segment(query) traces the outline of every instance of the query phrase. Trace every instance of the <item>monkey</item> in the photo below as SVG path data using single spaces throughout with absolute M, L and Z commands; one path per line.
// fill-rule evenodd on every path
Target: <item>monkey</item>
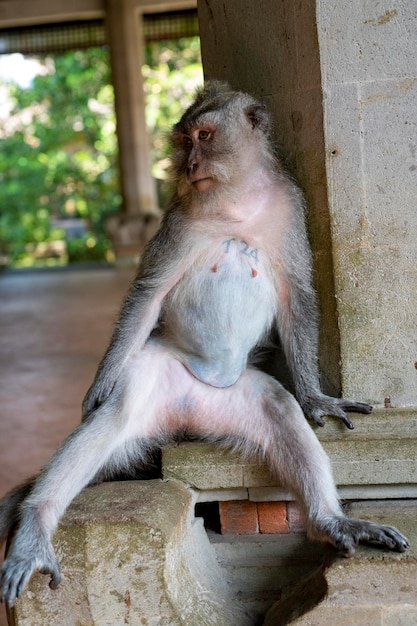
M 298 498 L 305 515 L 308 537 L 331 544 L 344 555 L 351 556 L 359 542 L 374 542 L 403 553 L 409 541 L 395 528 L 344 516 L 328 459 L 308 420 L 322 426 L 325 416 L 337 416 L 348 429 L 353 428 L 348 412 L 369 413 L 373 407 L 365 403 L 326 396 L 320 389 L 318 362 L 318 310 L 312 278 L 312 261 L 305 223 L 305 204 L 302 192 L 282 167 L 271 138 L 271 118 L 265 106 L 251 95 L 232 90 L 227 83 L 208 81 L 172 129 L 172 176 L 174 191 L 161 226 L 144 251 L 139 268 L 123 304 L 108 347 L 84 400 L 82 424 L 69 436 L 39 476 L 5 495 L 0 505 L 0 536 L 5 537 L 14 522 L 18 526 L 2 570 L 0 585 L 3 600 L 13 607 L 35 570 L 50 575 L 50 587 L 56 588 L 62 575 L 50 540 L 67 506 L 83 488 L 142 464 L 151 449 L 183 433 L 266 459 L 273 475 Z M 275 378 L 257 368 L 252 357 L 275 329 L 278 333 L 294 382 L 294 395 Z

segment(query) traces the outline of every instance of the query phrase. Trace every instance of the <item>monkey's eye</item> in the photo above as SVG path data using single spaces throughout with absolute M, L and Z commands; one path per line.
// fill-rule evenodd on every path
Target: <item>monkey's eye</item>
M 187 135 L 183 135 L 182 139 L 182 143 L 186 146 L 190 146 L 192 143 L 192 141 L 191 137 Z
M 199 139 L 203 141 L 207 140 L 209 139 L 211 135 L 210 131 L 206 130 L 200 130 L 199 133 Z

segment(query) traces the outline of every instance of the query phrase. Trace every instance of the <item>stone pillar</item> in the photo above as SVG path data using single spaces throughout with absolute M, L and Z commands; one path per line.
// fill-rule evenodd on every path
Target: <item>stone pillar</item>
M 265 101 L 273 113 L 276 135 L 289 157 L 289 164 L 305 191 L 309 206 L 308 217 L 321 311 L 321 365 L 325 388 L 380 405 L 417 405 L 417 381 L 416 314 L 412 305 L 412 295 L 417 290 L 417 213 L 415 205 L 416 148 L 415 115 L 417 74 L 415 33 L 417 17 L 413 4 L 403 0 L 391 7 L 385 1 L 378 3 L 357 0 L 345 6 L 326 0 L 257 0 L 198 0 L 203 61 L 206 77 L 228 80 L 234 87 L 254 93 Z
M 354 0 L 348 4 L 317 1 L 317 15 L 323 83 L 327 171 L 332 229 L 336 287 L 341 333 L 341 352 L 343 387 L 346 394 L 364 397 L 380 405 L 417 406 L 417 316 L 415 304 L 417 285 L 417 204 L 417 131 L 416 112 L 417 90 L 417 11 L 414 3 L 403 0 L 394 3 Z
M 126 256 L 137 255 L 158 225 L 159 211 L 157 205 L 156 186 L 151 174 L 150 146 L 145 121 L 145 103 L 141 68 L 144 61 L 144 42 L 142 24 L 135 0 L 107 0 L 107 25 L 109 38 L 115 95 L 120 171 L 123 201 L 122 214 L 111 218 L 108 223 L 109 234 L 113 240 L 117 255 Z

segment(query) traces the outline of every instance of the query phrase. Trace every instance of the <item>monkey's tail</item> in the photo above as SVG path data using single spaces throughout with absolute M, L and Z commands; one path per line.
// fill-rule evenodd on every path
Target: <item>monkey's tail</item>
M 19 520 L 20 516 L 20 505 L 29 494 L 35 482 L 35 478 L 31 478 L 8 492 L 0 501 L 0 548 L 6 540 L 10 531 Z

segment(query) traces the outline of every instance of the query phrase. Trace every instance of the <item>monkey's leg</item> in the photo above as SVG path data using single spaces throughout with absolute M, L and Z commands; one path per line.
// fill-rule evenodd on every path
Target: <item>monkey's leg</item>
M 174 387 L 169 379 L 168 368 L 159 350 L 149 346 L 131 359 L 121 379 L 106 402 L 89 416 L 87 420 L 71 434 L 36 481 L 33 488 L 21 507 L 21 521 L 2 571 L 1 584 L 3 598 L 11 607 L 25 588 L 35 569 L 52 576 L 50 587 L 54 588 L 60 583 L 60 569 L 51 544 L 51 537 L 61 516 L 74 497 L 87 485 L 103 472 L 111 475 L 112 468 L 120 469 L 143 459 L 149 447 L 149 440 L 154 440 L 160 435 L 168 432 L 170 425 L 164 421 L 165 412 L 164 407 L 175 399 L 170 392 Z M 185 371 L 182 365 L 177 362 L 177 366 Z
M 103 408 L 95 413 L 95 419 L 91 419 L 78 428 L 66 441 L 37 480 L 30 494 L 21 506 L 21 520 L 10 551 L 2 569 L 1 584 L 4 601 L 13 606 L 16 599 L 26 586 L 33 572 L 37 570 L 52 576 L 50 585 L 53 589 L 60 583 L 60 572 L 50 539 L 60 517 L 70 502 L 81 489 L 92 480 L 94 476 L 116 449 L 120 439 L 111 422 L 109 413 Z
M 247 370 L 236 384 L 230 388 L 205 390 L 200 386 L 196 399 L 201 409 L 195 414 L 203 416 L 198 426 L 201 430 L 229 438 L 232 445 L 236 438 L 245 440 L 243 450 L 249 453 L 257 451 L 267 458 L 276 477 L 297 496 L 305 511 L 308 533 L 311 538 L 330 542 L 347 556 L 352 554 L 360 541 L 381 543 L 391 549 L 403 552 L 408 546 L 408 540 L 393 527 L 380 525 L 364 520 L 346 518 L 340 506 L 329 460 L 320 443 L 306 420 L 298 403 L 279 383 L 268 376 L 255 370 Z M 205 408 L 210 400 L 210 414 L 209 419 Z
M 35 478 L 31 478 L 8 492 L 0 501 L 0 546 L 2 546 L 6 539 L 11 528 L 18 522 L 19 518 L 20 506 L 31 490 L 35 481 Z

